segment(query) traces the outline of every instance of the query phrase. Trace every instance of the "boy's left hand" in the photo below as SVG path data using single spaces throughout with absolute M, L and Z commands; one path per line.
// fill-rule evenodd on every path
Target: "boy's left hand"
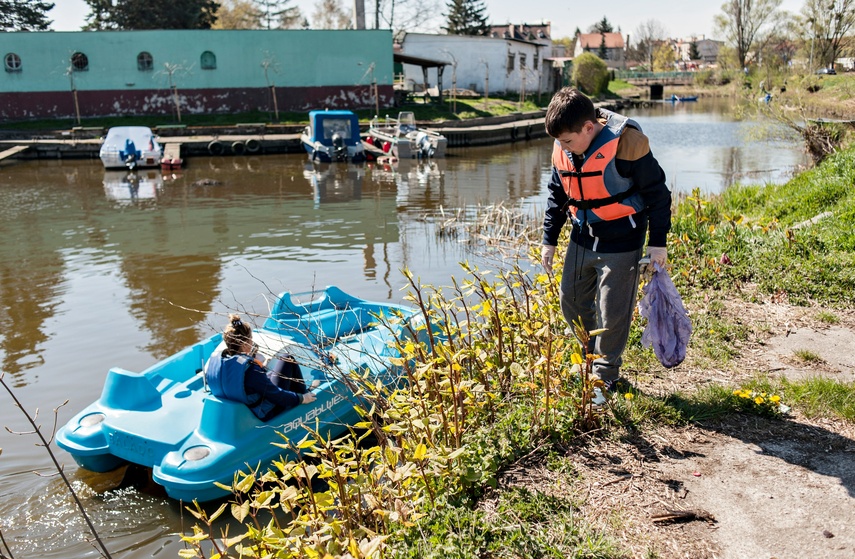
M 658 247 L 648 246 L 647 252 L 650 258 L 651 263 L 658 263 L 661 268 L 665 268 L 667 261 L 667 247 Z

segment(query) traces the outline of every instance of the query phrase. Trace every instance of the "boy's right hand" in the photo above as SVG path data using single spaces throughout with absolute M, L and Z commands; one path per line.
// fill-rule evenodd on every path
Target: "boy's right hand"
M 301 395 L 301 404 L 307 404 L 316 401 L 316 396 L 314 392 L 308 392 Z
M 552 273 L 555 251 L 556 253 L 556 246 L 546 245 L 542 245 L 541 250 L 541 262 L 544 267 L 548 273 Z

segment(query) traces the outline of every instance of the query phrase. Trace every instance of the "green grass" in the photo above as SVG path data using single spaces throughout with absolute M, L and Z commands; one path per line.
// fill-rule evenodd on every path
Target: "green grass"
M 823 323 L 832 325 L 840 323 L 840 318 L 836 314 L 832 312 L 823 310 L 816 313 L 816 319 Z
M 800 349 L 793 352 L 794 356 L 804 363 L 815 364 L 823 363 L 824 361 L 819 355 L 812 351 L 805 349 Z
M 850 147 L 830 156 L 818 167 L 805 172 L 783 185 L 745 185 L 728 188 L 719 196 L 703 199 L 696 196 L 685 197 L 678 202 L 674 216 L 669 254 L 675 267 L 675 283 L 689 291 L 704 293 L 708 289 L 737 294 L 743 284 L 756 284 L 762 293 L 784 295 L 792 304 L 819 304 L 833 308 L 851 308 L 855 303 L 855 232 L 851 225 L 855 218 L 855 167 L 851 163 L 855 153 L 855 148 Z
M 614 559 L 627 557 L 618 545 L 606 535 L 594 529 L 576 511 L 572 501 L 566 496 L 556 497 L 525 488 L 514 488 L 498 493 L 488 512 L 481 508 L 447 506 L 432 510 L 417 530 L 413 530 L 405 535 L 406 545 L 391 544 L 387 557 L 395 559 L 436 559 L 453 558 L 464 559 L 529 557 L 563 559 L 567 557 Z

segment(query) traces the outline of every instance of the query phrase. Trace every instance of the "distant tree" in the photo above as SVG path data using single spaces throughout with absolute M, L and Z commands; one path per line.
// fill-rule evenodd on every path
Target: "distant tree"
M 91 11 L 87 18 L 86 29 L 94 30 L 105 29 L 140 30 L 149 29 L 210 29 L 217 18 L 217 11 L 220 5 L 214 0 L 148 0 L 144 2 L 137 0 L 116 0 L 114 4 L 109 0 L 86 0 Z
M 692 41 L 689 46 L 689 60 L 696 60 L 700 59 L 700 55 L 696 41 Z
M 258 29 L 262 28 L 262 19 L 263 15 L 256 5 L 250 0 L 223 0 L 223 3 L 217 13 L 217 21 L 212 25 L 212 29 Z
M 289 6 L 290 0 L 255 0 L 259 7 L 262 13 L 263 27 L 267 29 L 292 29 L 301 27 L 305 19 L 298 6 Z
M 605 15 L 602 20 L 593 25 L 589 29 L 589 33 L 610 33 L 615 31 L 612 25 L 608 20 Z
M 606 60 L 608 57 L 608 53 L 606 43 L 605 34 L 601 34 L 601 40 L 598 51 L 598 57 L 603 60 Z
M 579 27 L 577 26 L 575 29 L 574 33 L 574 37 L 575 37 L 581 34 L 581 31 Z
M 313 28 L 318 29 L 347 29 L 352 27 L 352 18 L 350 13 L 343 8 L 341 0 L 318 0 L 315 4 L 315 10 L 312 15 L 312 20 Z
M 460 35 L 483 36 L 488 35 L 490 30 L 485 13 L 487 8 L 483 0 L 451 0 L 447 5 L 448 11 L 446 18 L 447 25 L 442 28 L 450 35 Z
M 831 67 L 837 58 L 850 30 L 855 26 L 855 0 L 805 0 L 802 10 L 803 19 L 810 34 L 810 39 L 814 44 L 815 55 L 813 59 L 825 66 Z
M 592 53 L 584 53 L 575 58 L 573 69 L 573 80 L 574 84 L 579 90 L 588 95 L 595 96 L 606 90 L 609 82 L 609 73 L 606 63 L 598 57 Z
M 781 4 L 782 0 L 727 0 L 722 6 L 722 14 L 716 15 L 716 25 L 723 32 L 734 49 L 738 63 L 745 67 L 750 53 L 764 39 L 763 34 L 767 27 L 771 26 L 777 11 Z
M 655 50 L 653 64 L 653 71 L 661 72 L 664 71 L 673 71 L 676 58 L 676 54 L 671 45 L 666 42 L 662 42 Z
M 54 8 L 55 4 L 38 0 L 0 0 L 0 31 L 47 31 L 52 22 L 47 17 L 47 12 Z
M 636 46 L 636 50 L 638 54 L 645 62 L 648 69 L 652 70 L 653 64 L 654 53 L 657 47 L 666 39 L 668 32 L 661 22 L 655 19 L 650 19 L 641 23 L 635 30 Z
M 93 31 L 100 30 L 115 29 L 116 25 L 112 19 L 112 15 L 113 5 L 112 0 L 84 0 L 89 5 L 90 11 L 85 18 L 86 22 L 82 29 L 86 31 Z

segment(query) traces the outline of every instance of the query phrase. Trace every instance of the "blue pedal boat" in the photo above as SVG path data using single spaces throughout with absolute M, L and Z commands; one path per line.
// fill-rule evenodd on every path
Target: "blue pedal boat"
M 365 153 L 361 138 L 358 118 L 352 111 L 342 110 L 331 110 L 327 111 L 310 111 L 309 116 L 309 124 L 301 135 L 301 142 L 309 157 L 313 161 L 328 163 L 333 162 L 345 162 L 360 163 L 365 161 Z
M 401 356 L 392 343 L 394 339 L 419 340 L 426 331 L 422 313 L 397 304 L 369 302 L 349 295 L 331 285 L 318 297 L 305 303 L 297 303 L 288 291 L 280 296 L 262 327 L 253 331 L 253 340 L 268 359 L 290 354 L 298 363 L 305 383 L 319 382 L 315 402 L 287 410 L 265 423 L 256 418 L 245 404 L 217 398 L 208 391 L 202 370 L 211 353 L 224 349 L 221 332 L 180 351 L 140 373 L 113 367 L 108 373 L 100 398 L 75 416 L 57 432 L 57 445 L 71 454 L 80 467 L 95 472 L 107 472 L 129 463 L 151 468 L 153 481 L 163 487 L 169 497 L 180 500 L 205 502 L 230 495 L 215 482 L 230 486 L 237 472 L 270 465 L 274 459 L 295 457 L 273 443 L 298 442 L 307 432 L 301 427 L 319 428 L 330 436 L 338 436 L 361 419 L 353 406 L 363 403 L 353 396 L 352 371 L 375 382 L 382 379 L 391 384 L 398 382 L 403 368 L 392 364 L 389 359 Z

